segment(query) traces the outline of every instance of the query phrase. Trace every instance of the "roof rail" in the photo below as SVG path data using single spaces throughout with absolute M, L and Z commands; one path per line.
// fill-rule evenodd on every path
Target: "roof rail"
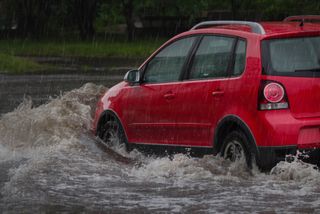
M 283 20 L 284 22 L 297 21 L 306 21 L 304 22 L 311 21 L 319 21 L 320 23 L 320 15 L 299 15 L 295 16 L 291 16 L 287 17 Z
M 200 28 L 212 26 L 227 25 L 246 25 L 251 27 L 252 32 L 259 34 L 265 35 L 265 31 L 264 29 L 260 24 L 256 22 L 244 21 L 205 21 L 198 24 L 191 28 L 191 30 L 199 29 Z

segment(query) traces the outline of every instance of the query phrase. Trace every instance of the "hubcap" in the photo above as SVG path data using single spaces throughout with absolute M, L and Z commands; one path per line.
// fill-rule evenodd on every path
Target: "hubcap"
M 239 142 L 235 140 L 228 142 L 228 143 L 224 151 L 224 153 L 223 157 L 232 161 L 233 162 L 244 158 L 245 156 L 243 147 L 240 142 Z

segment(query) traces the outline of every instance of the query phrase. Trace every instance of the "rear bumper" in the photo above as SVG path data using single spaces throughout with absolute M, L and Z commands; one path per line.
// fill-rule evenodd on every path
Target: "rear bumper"
M 257 154 L 256 158 L 259 166 L 264 169 L 270 169 L 275 166 L 279 162 L 285 160 L 287 155 L 296 155 L 298 150 L 305 153 L 305 155 L 300 157 L 301 160 L 319 165 L 320 153 L 320 118 L 308 118 L 300 119 L 294 118 L 289 110 L 276 110 L 274 111 L 259 111 L 252 128 L 253 133 L 257 144 Z M 304 157 L 309 156 L 309 159 Z
M 320 148 L 320 118 L 310 118 L 298 119 L 294 118 L 289 110 L 277 110 L 273 111 L 259 111 L 254 123 L 250 126 L 254 130 L 252 130 L 257 143 L 257 147 L 290 147 L 295 146 L 301 150 L 307 149 Z
M 283 147 L 258 147 L 258 152 L 257 163 L 260 168 L 269 170 L 270 169 L 275 166 L 278 162 L 287 160 L 291 162 L 292 156 L 299 156 L 298 157 L 298 159 L 308 163 L 315 164 L 319 166 L 320 164 L 320 148 L 310 149 L 304 150 L 300 150 L 300 153 L 297 155 L 297 151 L 299 151 L 297 146 L 287 146 Z

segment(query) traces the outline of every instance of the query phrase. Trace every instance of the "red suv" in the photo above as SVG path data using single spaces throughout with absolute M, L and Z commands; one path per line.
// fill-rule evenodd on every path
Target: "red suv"
M 300 16 L 287 18 L 282 22 L 271 22 L 261 23 L 242 21 L 207 21 L 194 26 L 191 30 L 178 35 L 168 41 L 147 59 L 138 70 L 129 71 L 122 82 L 108 90 L 98 103 L 94 123 L 95 134 L 106 142 L 121 141 L 128 146 L 141 145 L 204 149 L 234 161 L 244 156 L 249 165 L 254 161 L 262 168 L 270 168 L 290 154 L 296 154 L 297 150 L 304 150 L 308 155 L 308 159 L 319 164 L 320 132 L 320 24 L 306 21 L 320 20 L 320 16 Z

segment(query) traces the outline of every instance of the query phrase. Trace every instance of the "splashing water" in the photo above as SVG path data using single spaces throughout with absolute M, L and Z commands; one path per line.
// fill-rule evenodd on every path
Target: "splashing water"
M 105 90 L 102 86 L 98 87 L 93 84 L 85 84 L 82 88 L 68 92 L 60 98 L 54 99 L 50 103 L 32 109 L 32 99 L 25 99 L 23 103 L 13 112 L 5 115 L 1 118 L 0 129 L 0 143 L 3 145 L 7 145 L 12 148 L 46 146 L 55 142 L 59 142 L 63 139 L 72 137 L 78 134 L 82 131 L 87 131 L 90 127 L 92 114 L 94 110 L 94 106 L 98 98 Z
M 270 173 L 261 173 L 258 169 L 248 170 L 242 162 L 232 163 L 219 157 L 209 155 L 202 158 L 193 158 L 186 155 L 178 154 L 171 157 L 159 157 L 147 156 L 135 150 L 128 154 L 122 146 L 115 146 L 111 148 L 116 152 L 131 159 L 138 160 L 139 164 L 125 164 L 118 161 L 101 150 L 94 144 L 95 140 L 89 132 L 91 122 L 96 102 L 106 88 L 92 84 L 87 84 L 82 87 L 71 91 L 43 105 L 33 108 L 31 99 L 27 99 L 13 112 L 3 115 L 0 120 L 0 211 L 8 213 L 61 212 L 130 212 L 134 213 L 155 212 L 185 213 L 230 212 L 278 212 L 315 213 L 320 212 L 320 173 L 314 166 L 296 160 L 290 163 L 281 161 Z

